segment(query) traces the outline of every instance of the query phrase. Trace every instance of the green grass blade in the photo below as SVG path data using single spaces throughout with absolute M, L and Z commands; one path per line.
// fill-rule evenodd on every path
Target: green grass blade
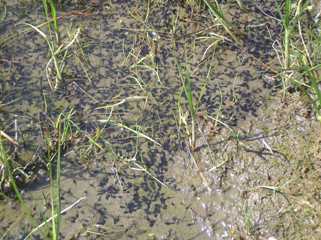
M 2 140 L 0 136 L 0 162 L 4 167 L 5 170 L 3 170 L 8 172 L 10 184 L 15 193 L 18 200 L 23 207 L 24 203 L 22 196 L 18 187 L 16 183 L 15 178 L 13 174 L 13 171 L 12 162 L 5 149 Z
M 237 44 L 241 44 L 239 40 L 231 30 L 231 25 L 226 19 L 224 16 L 224 14 L 216 0 L 214 4 L 213 4 L 206 0 L 202 0 L 208 8 L 212 16 L 215 17 L 224 28 L 225 30 L 230 36 Z

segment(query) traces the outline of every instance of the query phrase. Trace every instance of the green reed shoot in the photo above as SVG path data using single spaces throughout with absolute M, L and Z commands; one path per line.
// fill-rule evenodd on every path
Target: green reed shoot
M 190 117 L 191 125 L 190 127 L 186 129 L 188 135 L 190 135 L 189 142 L 190 145 L 193 150 L 195 147 L 196 141 L 195 137 L 196 111 L 195 102 L 193 96 L 192 84 L 191 75 L 189 71 L 184 67 L 183 69 L 179 64 L 177 65 L 182 84 L 182 91 L 186 98 L 187 102 L 187 106 Z M 183 123 L 187 126 L 188 124 L 182 115 L 181 118 L 186 123 Z
M 55 3 L 53 0 L 42 0 L 44 9 L 44 12 L 48 22 L 48 30 L 50 35 L 54 31 L 57 43 L 58 44 L 60 43 L 59 24 L 58 25 L 57 9 Z M 52 30 L 53 27 L 53 31 Z M 50 21 L 51 20 L 53 21 Z
M 281 17 L 281 24 L 283 31 L 283 33 L 281 37 L 282 39 L 282 43 L 280 47 L 281 57 L 279 56 L 278 55 L 279 59 L 282 69 L 281 73 L 281 77 L 283 84 L 284 96 L 286 91 L 286 90 L 289 86 L 290 79 L 291 73 L 290 68 L 291 70 L 291 53 L 292 53 L 291 49 L 291 45 L 293 42 L 293 38 L 295 34 L 295 21 L 294 8 L 291 0 L 285 0 L 283 7 L 279 5 L 277 5 L 278 10 Z
M 291 27 L 292 13 L 292 2 L 291 0 L 287 0 L 285 1 L 284 10 L 284 14 L 282 18 L 282 22 L 284 33 L 283 39 L 284 53 L 284 67 L 286 71 L 289 68 L 290 64 L 290 56 L 289 49 L 291 33 L 292 25 Z
M 61 113 L 57 118 L 54 124 L 55 137 L 49 135 L 51 134 L 47 132 L 46 139 L 47 144 L 48 164 L 48 168 L 51 182 L 50 186 L 51 198 L 51 204 L 52 226 L 52 240 L 59 240 L 60 218 L 61 207 L 60 194 L 61 190 L 60 189 L 61 167 L 62 153 L 72 133 L 72 122 L 71 120 L 73 113 L 72 109 L 67 113 Z

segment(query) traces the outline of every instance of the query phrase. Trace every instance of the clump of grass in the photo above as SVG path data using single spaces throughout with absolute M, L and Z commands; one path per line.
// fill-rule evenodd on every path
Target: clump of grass
M 46 75 L 49 86 L 53 91 L 57 90 L 62 80 L 63 74 L 64 69 L 66 65 L 66 60 L 69 53 L 70 48 L 76 41 L 80 33 L 80 28 L 77 29 L 73 35 L 70 35 L 70 39 L 63 44 L 60 35 L 57 13 L 57 9 L 53 0 L 43 0 L 44 12 L 47 20 L 48 32 L 47 34 L 43 31 L 37 26 L 31 24 L 25 23 L 26 25 L 30 27 L 38 33 L 46 42 L 48 46 L 50 55 L 49 61 L 47 62 L 45 70 L 46 70 Z
M 298 44 L 299 46 L 295 56 L 297 69 L 298 69 L 298 74 L 301 80 L 300 82 L 302 86 L 307 86 L 304 90 L 307 95 L 309 96 L 312 101 L 318 120 L 321 121 L 321 89 L 320 85 L 321 79 L 321 59 L 320 55 L 321 49 L 321 43 L 320 20 L 316 23 L 310 22 L 307 29 L 302 29 L 301 18 L 298 18 L 297 23 L 300 40 Z M 302 10 L 300 6 L 298 13 L 300 16 Z
M 295 32 L 295 10 L 292 4 L 292 0 L 286 0 L 282 10 L 282 6 L 278 6 L 278 10 L 282 19 L 280 20 L 282 27 L 283 31 L 279 48 L 280 48 L 280 53 L 278 54 L 279 62 L 281 66 L 282 70 L 281 71 L 281 76 L 280 74 L 283 84 L 284 94 L 288 87 L 289 87 L 291 73 L 290 69 L 291 63 L 291 46 Z
M 196 148 L 196 138 L 197 118 L 197 114 L 200 104 L 201 100 L 204 95 L 206 91 L 207 83 L 206 81 L 202 84 L 200 90 L 197 91 L 197 93 L 193 90 L 192 77 L 191 73 L 187 66 L 183 66 L 179 64 L 177 64 L 178 73 L 181 80 L 182 86 L 178 96 L 178 102 L 177 100 L 178 105 L 179 125 L 183 125 L 185 127 L 185 131 L 187 135 L 189 140 L 189 144 L 192 151 Z
M 309 97 L 313 105 L 318 119 L 321 121 L 321 99 L 320 76 L 321 60 L 320 56 L 321 44 L 321 34 L 318 28 L 320 21 L 315 22 L 309 17 L 312 6 L 305 2 L 299 1 L 293 2 L 290 0 L 286 0 L 283 7 L 281 17 L 281 22 L 283 29 L 282 44 L 277 52 L 280 64 L 282 68 L 280 75 L 283 83 L 284 95 L 290 87 L 299 90 L 304 94 Z

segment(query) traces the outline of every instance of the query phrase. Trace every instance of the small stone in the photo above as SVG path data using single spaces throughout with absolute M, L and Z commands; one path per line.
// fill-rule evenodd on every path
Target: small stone
M 274 237 L 272 236 L 267 239 L 269 240 L 278 240 Z

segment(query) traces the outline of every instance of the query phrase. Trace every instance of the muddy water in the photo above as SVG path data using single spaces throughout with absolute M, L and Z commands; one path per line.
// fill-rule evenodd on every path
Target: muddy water
M 301 236 L 299 228 L 282 222 L 296 218 L 286 213 L 292 205 L 287 198 L 264 186 L 278 186 L 294 171 L 289 163 L 289 157 L 279 142 L 290 141 L 286 136 L 312 133 L 315 125 L 304 125 L 303 132 L 287 133 L 286 119 L 266 119 L 266 112 L 279 107 L 279 115 L 283 114 L 280 102 L 268 100 L 277 92 L 279 81 L 274 75 L 276 60 L 272 45 L 280 30 L 273 18 L 273 1 L 256 2 L 244 1 L 247 11 L 241 11 L 234 2 L 222 4 L 228 19 L 234 23 L 234 30 L 242 43 L 238 45 L 226 40 L 209 47 L 215 41 L 214 34 L 226 35 L 222 29 L 215 27 L 206 11 L 192 11 L 189 7 L 169 1 L 163 4 L 148 5 L 147 1 L 98 1 L 89 5 L 79 3 L 65 4 L 60 14 L 62 38 L 67 39 L 66 33 L 81 29 L 79 40 L 67 58 L 64 77 L 57 91 L 51 91 L 46 78 L 45 67 L 48 60 L 48 51 L 45 41 L 23 23 L 41 24 L 44 20 L 41 6 L 27 1 L 23 4 L 7 3 L 7 16 L 1 24 L 1 63 L 2 67 L 0 123 L 9 135 L 15 136 L 14 122 L 17 122 L 19 146 L 16 150 L 16 158 L 25 166 L 24 170 L 37 177 L 24 180 L 24 198 L 32 210 L 33 222 L 23 214 L 18 204 L 9 199 L 2 200 L 0 210 L 0 231 L 6 239 L 23 239 L 32 229 L 50 216 L 49 182 L 46 176 L 45 145 L 40 129 L 50 128 L 50 119 L 54 119 L 60 112 L 74 108 L 73 120 L 80 129 L 64 153 L 62 179 L 62 207 L 66 208 L 81 198 L 86 197 L 62 216 L 61 235 L 63 239 L 278 239 Z M 196 149 L 192 153 L 188 146 L 187 137 L 178 121 L 178 99 L 181 94 L 182 84 L 176 64 L 183 65 L 190 69 L 195 97 L 205 88 L 198 108 Z M 138 125 L 141 132 L 159 142 L 160 146 L 113 124 L 101 124 L 109 117 L 114 122 L 133 128 Z M 44 239 L 48 237 L 49 225 L 34 234 L 34 239 Z M 85 136 L 94 137 L 99 130 L 102 135 L 97 141 L 101 149 L 92 145 Z M 298 114 L 294 111 L 293 119 L 298 116 L 298 125 L 306 121 L 303 113 Z M 217 117 L 225 123 L 225 127 L 212 120 L 208 116 Z M 100 107 L 117 103 L 112 111 Z

